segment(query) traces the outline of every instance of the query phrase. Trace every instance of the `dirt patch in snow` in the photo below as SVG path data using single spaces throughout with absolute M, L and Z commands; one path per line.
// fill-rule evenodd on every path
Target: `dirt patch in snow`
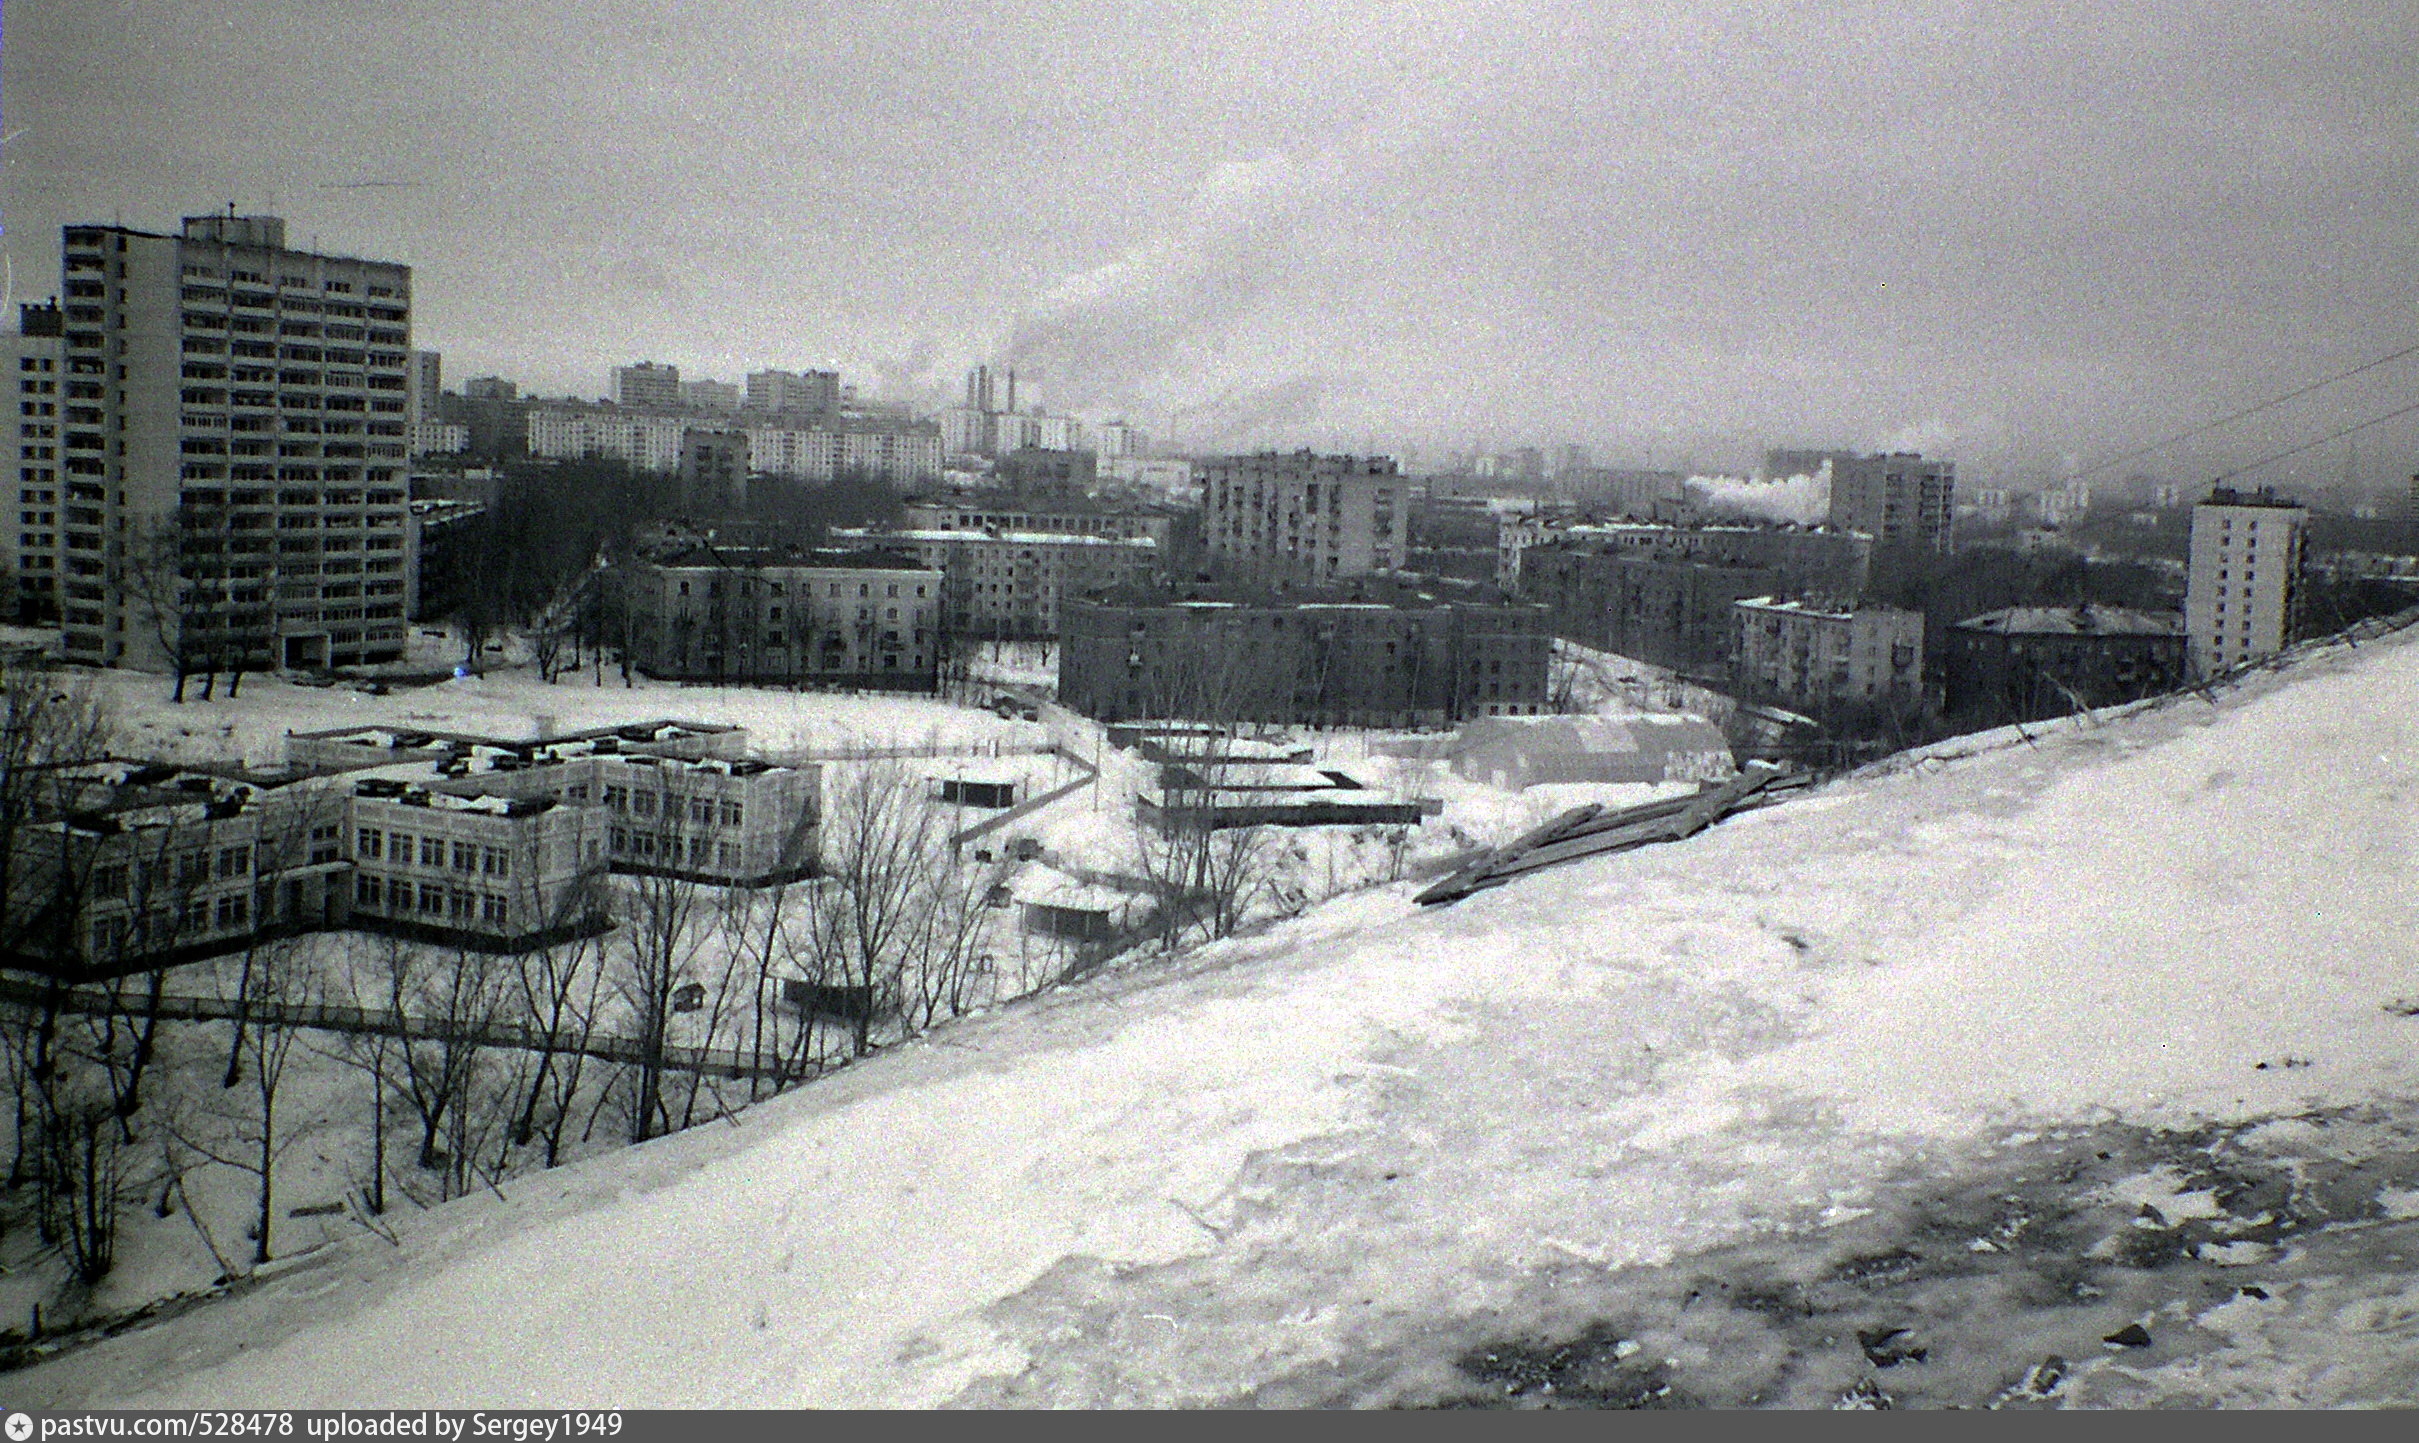
M 2419 1183 L 2419 1124 L 2374 1114 L 2333 1114 L 2244 1126 L 2167 1132 L 2116 1124 L 2009 1138 L 1943 1173 L 1904 1172 L 1875 1189 L 1863 1208 L 1659 1267 L 1541 1275 L 1528 1304 L 1442 1325 L 1394 1347 L 1296 1372 L 1226 1401 L 1241 1406 L 1392 1406 L 1480 1408 L 2262 1406 L 2419 1403 L 2419 1221 L 2402 1202 Z

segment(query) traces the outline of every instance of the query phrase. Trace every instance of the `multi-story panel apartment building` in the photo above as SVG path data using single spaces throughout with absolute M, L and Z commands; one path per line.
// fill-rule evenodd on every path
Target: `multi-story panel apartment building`
M 940 568 L 915 560 L 899 542 L 892 549 L 758 550 L 696 546 L 625 565 L 616 575 L 628 619 L 626 649 L 630 665 L 650 675 L 667 678 L 930 692 L 938 683 L 945 580 Z
M 943 458 L 941 433 L 931 423 L 886 416 L 850 416 L 811 426 L 752 425 L 748 430 L 751 470 L 761 474 L 823 483 L 848 472 L 900 485 L 926 482 L 940 476 Z
M 1146 719 L 1393 727 L 1440 724 L 1480 715 L 1536 715 L 1546 710 L 1551 637 L 1537 608 L 1521 607 L 1262 599 L 1161 601 L 1138 598 L 1068 604 L 1059 655 L 1059 696 L 1066 705 L 1106 722 Z
M 443 395 L 441 352 L 423 349 L 414 351 L 408 376 L 408 402 L 407 415 L 412 422 L 434 422 L 442 419 L 440 403 Z
M 1734 603 L 1735 631 L 1732 682 L 1745 696 L 1818 712 L 1847 708 L 1912 709 L 1923 701 L 1923 615 L 1919 612 L 1880 607 L 1834 609 L 1814 604 L 1758 596 Z
M 637 414 L 584 405 L 552 404 L 528 409 L 525 419 L 527 453 L 538 459 L 571 460 L 594 457 L 624 462 L 636 469 L 668 474 L 678 472 L 684 437 L 696 421 L 683 414 Z
M 749 412 L 773 415 L 837 415 L 841 405 L 841 385 L 838 373 L 831 371 L 786 372 L 774 368 L 750 373 L 746 378 L 744 409 Z
M 678 367 L 649 361 L 616 368 L 612 371 L 610 397 L 615 404 L 629 408 L 677 410 L 684 406 Z
M 899 486 L 929 481 L 940 475 L 941 435 L 930 423 L 876 416 L 832 418 L 809 425 L 746 424 L 746 469 L 754 474 L 823 482 L 846 473 L 870 476 Z M 675 474 L 681 467 L 686 435 L 693 430 L 724 431 L 731 423 L 706 421 L 685 413 L 640 413 L 572 403 L 556 403 L 528 409 L 525 422 L 527 454 L 543 459 L 615 459 L 641 470 Z
M 1273 452 L 1199 460 L 1194 467 L 1202 501 L 1206 545 L 1212 557 L 1250 578 L 1323 584 L 1348 577 L 1391 572 L 1405 565 L 1409 550 L 1410 500 L 1408 485 L 1392 459 L 1318 455 L 1306 450 L 1289 454 Z
M 277 217 L 190 217 L 176 236 L 114 226 L 72 225 L 63 229 L 62 528 L 60 603 L 68 659 L 162 670 L 200 660 L 303 668 L 387 661 L 402 655 L 407 583 L 404 549 L 411 273 L 403 264 L 289 250 Z
M 1829 522 L 1834 529 L 1864 532 L 1882 547 L 1909 547 L 1944 553 L 1953 550 L 1954 462 L 1926 459 L 1910 452 L 1832 459 Z
M 1847 601 L 1860 595 L 1869 579 L 1873 539 L 1857 532 L 1782 524 L 1717 524 L 1686 526 L 1649 523 L 1616 523 L 1603 525 L 1548 526 L 1526 544 L 1674 562 L 1700 562 L 1719 566 L 1761 569 L 1769 575 L 1768 589 L 1780 595 Z
M 2252 493 L 2218 486 L 2193 509 L 2185 599 L 2185 626 L 2192 666 L 2199 675 L 2211 675 L 2280 651 L 2292 635 L 2308 521 L 2307 509 L 2264 488 Z
M 7 386 L 8 461 L 12 469 L 5 529 L 0 529 L 0 582 L 9 589 L 0 599 L 0 615 L 38 624 L 58 617 L 61 497 L 59 450 L 62 413 L 62 312 L 56 303 L 21 306 L 17 334 L 0 337 L 0 385 Z
M 1733 603 L 1772 590 L 1772 573 L 1762 568 L 1654 558 L 1648 555 L 1550 545 L 1528 548 L 1522 559 L 1521 595 L 1546 606 L 1554 634 L 1642 662 L 1710 678 L 1725 674 L 1734 637 Z
M 741 410 L 743 393 L 739 386 L 711 379 L 698 379 L 681 382 L 681 396 L 683 405 L 695 412 L 708 415 L 730 415 Z
M 1072 535 L 1063 533 L 945 529 L 878 532 L 849 529 L 831 533 L 837 545 L 876 547 L 914 555 L 943 575 L 943 605 L 939 624 L 955 635 L 994 638 L 1045 638 L 1058 634 L 1062 604 L 1069 599 L 1149 584 L 1159 571 L 1159 549 L 1149 536 Z

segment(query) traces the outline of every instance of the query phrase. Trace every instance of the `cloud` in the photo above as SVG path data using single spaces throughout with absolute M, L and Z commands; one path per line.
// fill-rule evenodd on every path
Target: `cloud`
M 1827 461 L 1818 472 L 1781 478 L 1759 479 L 1712 475 L 1689 476 L 1685 484 L 1690 495 L 1710 513 L 1810 525 L 1827 519 L 1831 487 L 1830 465 Z

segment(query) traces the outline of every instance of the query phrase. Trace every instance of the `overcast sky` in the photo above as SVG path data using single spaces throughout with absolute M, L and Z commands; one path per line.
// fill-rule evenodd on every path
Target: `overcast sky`
M 449 382 L 492 371 L 548 393 L 601 394 L 609 365 L 648 357 L 732 381 L 751 368 L 836 365 L 867 391 L 945 400 L 974 360 L 1011 362 L 1045 403 L 1177 428 L 1201 442 L 1447 447 L 1588 442 L 1618 461 L 1715 464 L 1770 444 L 1913 445 L 1987 472 L 2097 460 L 2419 340 L 2419 7 L 2406 0 L 1740 5 L 1253 3 L 642 3 L 638 0 L 9 0 L 4 13 L 5 243 L 16 298 L 54 293 L 60 224 L 113 218 L 154 229 L 226 204 L 287 217 L 291 242 L 414 265 L 417 343 L 445 352 Z M 2418 356 L 2142 468 L 2197 478 L 2419 399 Z M 2410 421 L 2362 434 L 2361 469 L 2378 479 L 2419 468 Z M 2341 474 L 2341 442 L 2307 457 L 2305 474 Z

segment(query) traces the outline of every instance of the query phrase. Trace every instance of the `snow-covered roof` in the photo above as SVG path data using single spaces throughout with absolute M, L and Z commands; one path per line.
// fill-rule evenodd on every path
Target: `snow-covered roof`
M 2011 635 L 2100 635 L 2179 636 L 2183 633 L 2182 617 L 2170 614 L 2150 613 L 2112 607 L 2093 606 L 2072 608 L 2010 607 L 1958 622 L 1955 630 Z

